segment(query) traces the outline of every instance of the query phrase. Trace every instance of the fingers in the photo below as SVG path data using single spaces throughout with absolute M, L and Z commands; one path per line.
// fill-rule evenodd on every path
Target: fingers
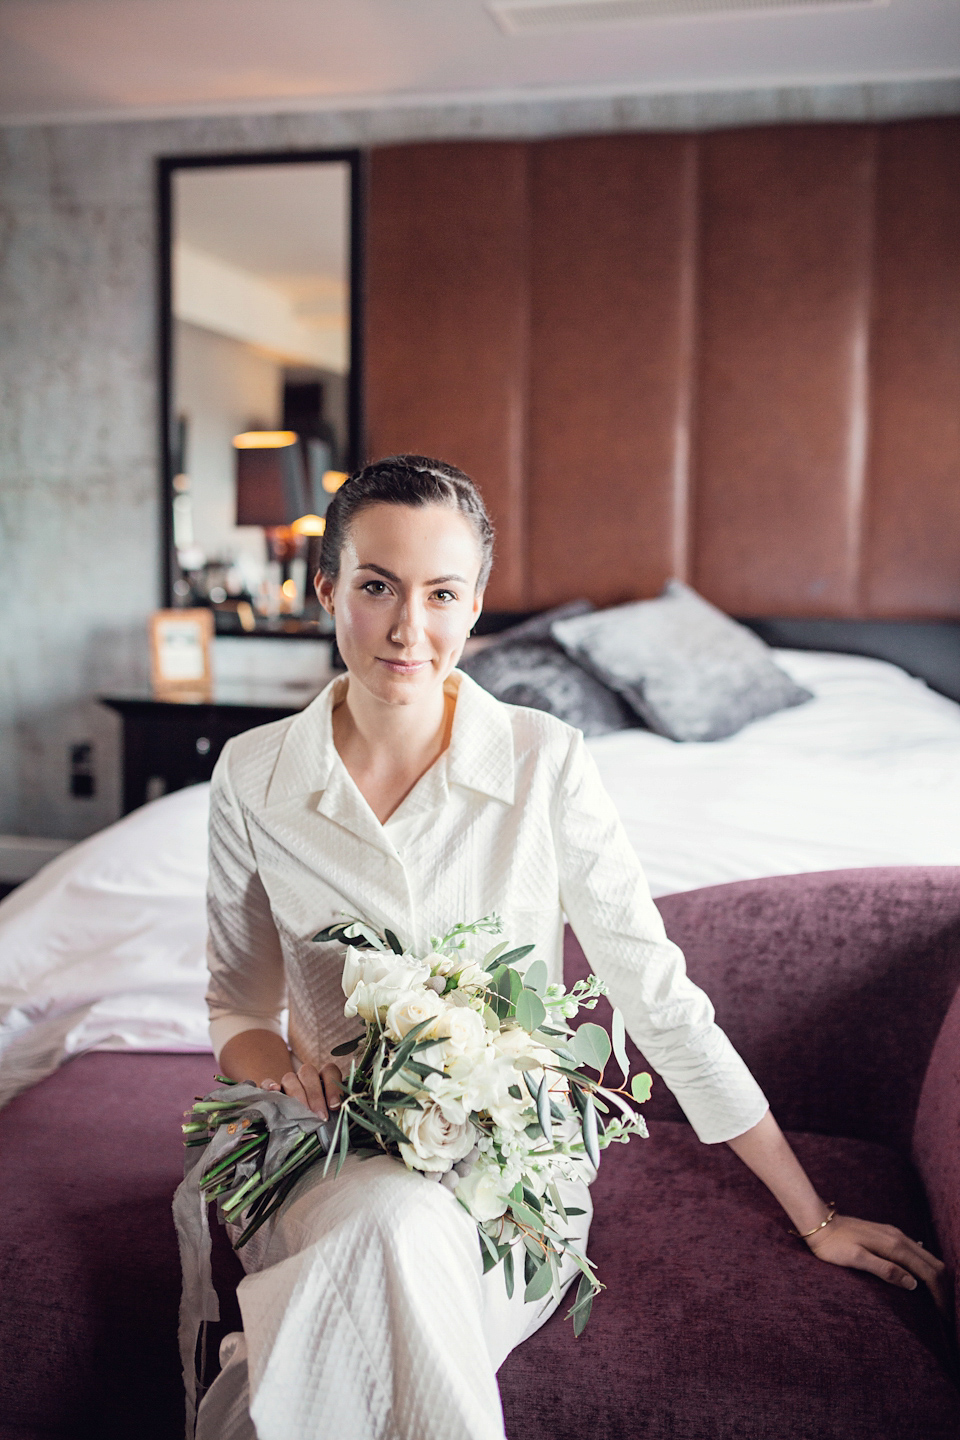
M 304 1062 L 295 1073 L 291 1071 L 283 1076 L 282 1085 L 285 1093 L 298 1099 L 316 1114 L 322 1120 L 327 1120 L 330 1116 L 319 1073 L 313 1065 Z
M 910 1290 L 916 1289 L 918 1280 L 926 1284 L 939 1308 L 946 1311 L 948 1303 L 948 1288 L 945 1268 L 942 1262 L 928 1252 L 921 1243 L 911 1239 L 895 1227 L 839 1216 L 834 1223 L 818 1237 L 818 1242 L 810 1247 L 819 1257 L 832 1263 L 862 1270 L 876 1275 L 887 1283 Z
M 339 1108 L 343 1089 L 341 1073 L 337 1065 L 331 1063 L 321 1068 L 320 1077 L 329 1110 L 333 1111 Z
M 298 1100 L 325 1121 L 329 1119 L 330 1111 L 338 1109 L 341 1103 L 342 1083 L 339 1067 L 331 1063 L 318 1072 L 315 1066 L 304 1062 L 296 1072 L 290 1071 L 283 1075 L 281 1083 L 271 1079 L 261 1081 L 260 1089 L 276 1092 L 282 1092 Z

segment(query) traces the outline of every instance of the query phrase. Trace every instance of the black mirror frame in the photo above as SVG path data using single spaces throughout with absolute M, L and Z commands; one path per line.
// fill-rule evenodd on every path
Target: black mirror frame
M 178 170 L 238 166 L 342 162 L 350 166 L 350 370 L 348 390 L 348 470 L 357 469 L 365 452 L 363 398 L 363 299 L 366 178 L 366 153 L 355 148 L 165 156 L 157 159 L 158 249 L 158 326 L 161 536 L 161 593 L 163 606 L 172 606 L 176 564 L 173 536 L 173 466 L 175 417 L 172 412 L 173 382 L 172 242 L 173 238 L 173 176 Z

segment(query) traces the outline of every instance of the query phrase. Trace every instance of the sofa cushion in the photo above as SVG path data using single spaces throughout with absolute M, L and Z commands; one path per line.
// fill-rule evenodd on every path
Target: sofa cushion
M 787 1223 L 773 1198 L 724 1145 L 701 1146 L 688 1126 L 666 1122 L 651 1125 L 651 1139 L 606 1151 L 593 1193 L 596 1210 L 589 1251 L 607 1288 L 595 1301 L 589 1327 L 578 1341 L 563 1307 L 537 1334 L 509 1356 L 499 1374 L 509 1440 L 781 1440 L 955 1440 L 960 1430 L 960 1396 L 949 1374 L 949 1348 L 927 1291 L 905 1292 L 865 1274 L 823 1264 L 787 1232 Z M 800 1134 L 790 1138 L 820 1191 L 846 1210 L 897 1225 L 929 1244 L 922 1198 L 911 1168 L 891 1150 L 874 1143 Z
M 196 1096 L 210 1089 L 215 1068 L 212 1054 L 93 1054 L 76 1059 L 12 1101 L 0 1114 L 0 1211 L 3 1217 L 0 1239 L 0 1437 L 32 1440 L 174 1440 L 183 1434 L 184 1409 L 177 1341 L 180 1269 L 170 1201 L 184 1169 L 178 1118 Z
M 691 976 L 711 996 L 719 1022 L 750 1065 L 784 1128 L 851 1135 L 897 1146 L 908 1157 L 920 1090 L 937 1034 L 960 981 L 960 868 L 940 866 L 848 870 L 741 881 L 660 898 L 657 902 L 668 934 L 685 951 Z M 678 1118 L 680 1111 L 662 1083 L 654 1088 L 654 1118 Z M 567 954 L 570 980 L 587 969 L 578 946 L 570 939 Z M 596 1018 L 610 1014 L 602 1003 Z

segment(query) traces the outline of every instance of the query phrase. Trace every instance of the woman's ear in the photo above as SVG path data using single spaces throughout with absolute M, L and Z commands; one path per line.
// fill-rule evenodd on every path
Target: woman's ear
M 475 592 L 472 610 L 473 616 L 470 626 L 470 633 L 472 633 L 482 611 L 484 592 L 482 591 Z
M 334 583 L 322 571 L 318 571 L 314 580 L 314 586 L 319 602 L 329 614 L 334 615 L 334 603 L 333 599 Z

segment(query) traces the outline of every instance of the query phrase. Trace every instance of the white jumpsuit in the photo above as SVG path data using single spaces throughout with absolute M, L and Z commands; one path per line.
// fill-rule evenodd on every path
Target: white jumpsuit
M 497 913 L 510 944 L 533 943 L 552 980 L 561 980 L 564 912 L 634 1040 L 677 1096 L 702 1141 L 730 1140 L 756 1124 L 767 1109 L 762 1092 L 714 1020 L 709 999 L 687 978 L 681 953 L 667 938 L 637 861 L 578 732 L 541 712 L 501 704 L 457 671 L 447 684 L 457 695 L 450 747 L 382 826 L 350 778 L 333 745 L 331 717 L 343 680 L 334 681 L 302 714 L 241 735 L 227 745 L 215 771 L 211 799 L 209 999 L 214 1049 L 247 1028 L 284 1029 L 295 1057 L 321 1066 L 357 1026 L 343 1017 L 342 947 L 312 943 L 312 935 L 344 913 L 367 918 L 418 950 L 455 923 Z M 201 1440 L 503 1440 L 495 1372 L 508 1353 L 551 1314 L 551 1302 L 523 1305 L 521 1282 L 508 1303 L 500 1266 L 484 1277 L 475 1227 L 449 1189 L 385 1158 L 348 1162 L 338 1180 L 309 1178 L 241 1254 L 248 1273 L 238 1289 L 245 1332 L 223 1342 L 224 1369 L 201 1404 L 197 1433 Z M 586 1184 L 576 1183 L 566 1197 L 587 1212 L 572 1232 L 584 1244 L 591 1211 Z

